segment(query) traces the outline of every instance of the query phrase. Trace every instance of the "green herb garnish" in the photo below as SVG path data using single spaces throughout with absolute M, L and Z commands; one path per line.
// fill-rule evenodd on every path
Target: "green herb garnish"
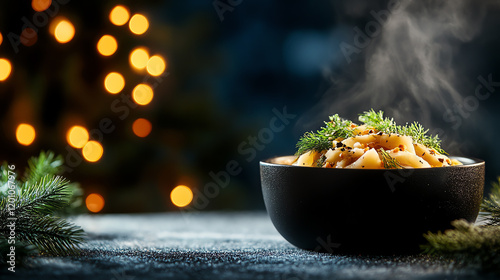
M 385 170 L 386 169 L 403 169 L 404 167 L 400 164 L 398 160 L 390 156 L 389 153 L 382 148 L 381 149 L 380 147 L 379 152 L 382 157 L 381 160 L 383 162 Z
M 366 125 L 384 133 L 391 134 L 397 134 L 412 137 L 413 141 L 432 149 L 442 154 L 447 154 L 441 147 L 441 141 L 437 135 L 433 136 L 427 135 L 428 131 L 420 123 L 416 122 L 402 126 L 396 124 L 393 118 L 384 117 L 383 111 L 376 112 L 372 109 L 369 111 L 365 112 L 359 116 L 359 121 Z M 304 153 L 312 150 L 320 152 L 332 148 L 333 141 L 339 138 L 348 138 L 353 136 L 353 132 L 351 126 L 352 122 L 341 118 L 336 114 L 329 117 L 330 121 L 325 123 L 326 126 L 315 132 L 306 132 L 299 140 L 297 144 L 297 151 L 296 155 L 300 155 Z
M 353 136 L 352 130 L 350 129 L 352 122 L 348 120 L 345 120 L 339 117 L 337 113 L 334 115 L 329 117 L 330 121 L 328 122 L 324 122 L 326 126 L 321 128 L 320 130 L 315 133 L 313 132 L 306 132 L 299 140 L 296 146 L 298 149 L 296 155 L 300 155 L 304 153 L 312 150 L 320 152 L 326 150 L 330 149 L 334 140 L 338 138 L 347 138 Z
M 424 128 L 422 125 L 417 122 L 403 126 L 398 125 L 394 122 L 393 118 L 388 118 L 383 116 L 383 111 L 376 112 L 372 109 L 369 111 L 365 112 L 359 116 L 359 120 L 365 124 L 373 127 L 378 130 L 388 134 L 393 133 L 412 137 L 413 141 L 433 149 L 442 154 L 447 154 L 441 147 L 441 141 L 437 135 L 433 136 L 426 135 L 429 130 Z

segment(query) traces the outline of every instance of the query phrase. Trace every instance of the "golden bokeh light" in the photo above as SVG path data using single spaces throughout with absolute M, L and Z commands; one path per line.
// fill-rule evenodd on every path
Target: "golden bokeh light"
M 3 40 L 3 36 L 1 32 L 0 33 L 0 46 L 2 44 Z
M 21 123 L 23 124 L 19 124 L 16 130 L 16 138 L 18 142 L 22 145 L 28 146 L 28 145 L 32 144 L 34 140 L 36 135 L 35 130 L 33 126 L 29 124 Z
M 116 94 L 122 91 L 125 85 L 125 80 L 123 76 L 119 73 L 115 72 L 110 72 L 105 78 L 104 84 L 105 88 L 108 92 L 112 94 Z
M 148 49 L 142 48 L 144 47 L 140 47 L 135 49 L 130 53 L 129 60 L 129 62 L 132 67 L 139 70 L 145 69 L 147 65 L 149 58 L 149 54 L 147 50 Z
M 0 58 L 0 81 L 3 81 L 7 79 L 10 75 L 12 70 L 12 66 L 9 60 L 2 58 Z
M 109 56 L 113 55 L 116 51 L 118 47 L 117 41 L 116 40 L 113 36 L 109 35 L 105 35 L 100 38 L 100 39 L 97 44 L 97 48 L 99 53 L 104 56 Z
M 86 143 L 83 147 L 82 152 L 83 156 L 87 161 L 92 162 L 96 162 L 101 159 L 101 158 L 103 154 L 103 148 L 102 146 L 99 142 L 92 140 Z
M 137 35 L 140 35 L 146 32 L 149 27 L 149 23 L 147 18 L 144 15 L 140 14 L 134 14 L 130 19 L 129 24 L 129 28 L 131 32 Z
M 138 118 L 140 119 L 135 120 L 132 126 L 133 131 L 135 135 L 142 138 L 148 136 L 150 133 L 152 129 L 152 125 L 150 121 L 146 119 L 142 118 Z
M 28 46 L 28 47 L 33 45 L 37 42 L 38 36 L 36 31 L 31 28 L 27 27 L 22 32 L 20 37 L 20 41 L 23 45 Z
M 126 24 L 130 17 L 129 10 L 125 7 L 121 5 L 119 5 L 114 7 L 110 13 L 109 18 L 111 22 L 115 25 L 120 26 Z
M 153 94 L 153 90 L 149 85 L 145 84 L 139 84 L 133 89 L 132 93 L 132 97 L 135 102 L 140 105 L 146 105 L 150 103 L 153 98 L 154 92 Z
M 167 66 L 165 61 L 162 57 L 158 55 L 154 55 L 148 60 L 147 67 L 147 71 L 150 75 L 155 76 L 159 76 L 165 71 L 166 67 Z
M 36 12 L 41 12 L 46 10 L 47 9 L 51 6 L 52 2 L 51 0 L 32 0 L 31 7 L 32 5 L 33 10 L 38 11 Z
M 89 139 L 89 134 L 86 128 L 85 128 L 81 126 L 73 126 L 68 130 L 67 135 L 67 141 L 72 147 L 77 148 L 81 148 L 85 146 Z
M 55 26 L 54 31 L 54 35 L 56 39 L 59 43 L 67 43 L 72 40 L 75 34 L 75 29 L 72 23 L 65 19 L 61 19 L 63 20 L 59 20 Z
M 172 190 L 170 194 L 170 197 L 173 204 L 178 207 L 184 207 L 190 204 L 193 198 L 193 193 L 190 188 L 184 185 L 179 185 Z
M 95 213 L 100 212 L 103 208 L 105 204 L 105 201 L 102 195 L 96 193 L 92 193 L 88 195 L 85 201 L 86 202 L 86 206 L 89 211 Z

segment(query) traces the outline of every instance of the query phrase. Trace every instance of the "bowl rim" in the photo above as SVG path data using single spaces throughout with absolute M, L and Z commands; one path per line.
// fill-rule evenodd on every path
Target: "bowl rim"
M 286 155 L 284 156 L 277 156 L 266 159 L 259 162 L 261 166 L 268 166 L 288 168 L 308 168 L 330 170 L 378 170 L 382 171 L 395 170 L 399 169 L 376 169 L 362 168 L 364 169 L 356 168 L 327 168 L 312 166 L 303 166 L 283 164 L 273 162 L 280 158 L 288 158 L 297 157 L 294 155 Z M 465 168 L 478 166 L 485 165 L 485 161 L 477 158 L 460 156 L 448 156 L 449 158 L 456 159 L 463 163 L 463 165 L 459 165 L 440 167 L 434 167 L 412 168 L 406 168 L 413 170 L 434 170 L 450 168 Z

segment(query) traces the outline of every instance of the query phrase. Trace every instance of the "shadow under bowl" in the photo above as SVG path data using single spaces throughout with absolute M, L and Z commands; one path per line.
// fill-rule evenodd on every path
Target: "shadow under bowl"
M 420 245 L 425 244 L 424 233 L 442 231 L 451 228 L 451 222 L 458 219 L 464 219 L 470 222 L 475 222 L 483 195 L 485 168 L 484 161 L 472 158 L 452 157 L 465 164 L 451 167 L 387 170 L 347 169 L 333 169 L 295 166 L 283 164 L 294 157 L 286 156 L 259 162 L 263 195 L 267 211 L 276 229 L 290 243 L 302 249 L 334 253 L 369 254 L 415 253 L 420 251 Z

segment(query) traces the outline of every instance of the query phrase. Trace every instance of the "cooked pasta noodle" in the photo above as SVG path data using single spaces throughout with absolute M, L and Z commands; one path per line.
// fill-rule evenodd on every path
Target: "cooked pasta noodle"
M 379 130 L 375 127 L 367 125 L 359 125 L 349 122 L 342 133 L 353 136 L 345 138 L 338 137 L 331 141 L 331 147 L 324 149 L 311 149 L 299 155 L 293 165 L 302 166 L 333 168 L 347 168 L 374 169 L 397 168 L 419 168 L 442 167 L 462 164 L 457 160 L 451 159 L 443 153 L 434 148 L 426 146 L 416 141 L 410 136 L 397 133 L 384 132 Z

